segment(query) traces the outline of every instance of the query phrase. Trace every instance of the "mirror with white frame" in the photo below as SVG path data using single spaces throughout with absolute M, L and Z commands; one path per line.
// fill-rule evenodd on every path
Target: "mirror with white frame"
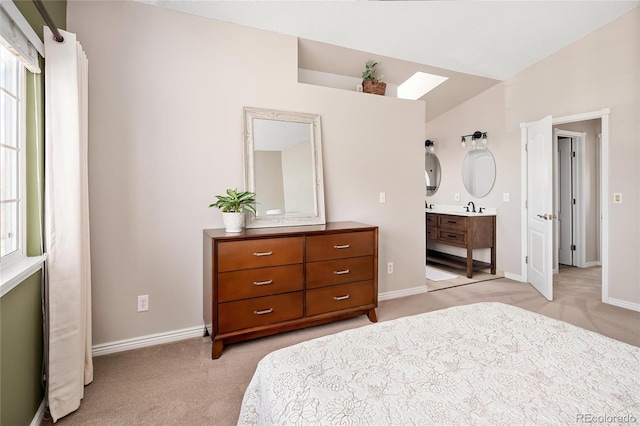
M 463 161 L 462 171 L 463 183 L 468 193 L 472 196 L 477 198 L 481 198 L 487 195 L 491 190 L 495 182 L 496 170 L 495 161 L 490 151 L 484 148 L 470 150 Z
M 256 215 L 247 215 L 247 228 L 325 224 L 325 218 L 320 117 L 316 114 L 291 112 L 245 107 L 243 111 L 245 186 L 246 190 L 256 193 Z
M 434 195 L 437 191 L 440 185 L 441 177 L 441 168 L 439 160 L 435 153 L 427 152 L 425 154 L 425 169 L 426 191 L 426 196 L 430 196 Z

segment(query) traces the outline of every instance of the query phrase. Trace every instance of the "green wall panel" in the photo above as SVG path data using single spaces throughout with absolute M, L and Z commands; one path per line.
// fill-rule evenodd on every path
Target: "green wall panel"
M 43 396 L 41 377 L 43 354 L 43 322 L 41 306 L 41 272 L 39 271 L 0 298 L 0 426 L 29 425 L 37 411 Z

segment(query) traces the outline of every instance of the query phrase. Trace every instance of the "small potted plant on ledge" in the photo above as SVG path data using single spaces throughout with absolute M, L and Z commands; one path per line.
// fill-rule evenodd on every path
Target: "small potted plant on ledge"
M 226 232 L 235 233 L 242 231 L 243 221 L 242 222 L 244 211 L 256 215 L 255 205 L 256 203 L 255 199 L 256 193 L 245 191 L 240 192 L 236 189 L 227 189 L 226 195 L 216 195 L 217 201 L 208 207 L 218 207 L 223 214 L 223 220 Z
M 365 93 L 369 93 L 381 95 L 384 95 L 386 90 L 386 83 L 382 82 L 383 76 L 378 77 L 375 75 L 376 71 L 375 68 L 377 63 L 372 60 L 368 60 L 365 65 L 365 69 L 362 74 L 363 82 L 363 90 Z

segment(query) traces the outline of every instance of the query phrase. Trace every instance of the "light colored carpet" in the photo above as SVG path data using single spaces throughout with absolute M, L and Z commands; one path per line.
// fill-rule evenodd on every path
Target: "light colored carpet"
M 240 343 L 228 345 L 219 360 L 211 360 L 211 342 L 209 338 L 197 338 L 94 358 L 94 382 L 85 388 L 85 396 L 80 409 L 55 423 L 64 425 L 236 425 L 244 392 L 260 359 L 274 350 L 317 337 L 370 324 L 365 315 L 352 319 Z M 565 280 L 554 285 L 555 301 L 549 302 L 529 285 L 502 278 L 381 302 L 377 312 L 379 321 L 388 321 L 396 318 L 454 306 L 486 301 L 498 301 L 513 305 L 579 326 L 640 347 L 640 313 L 601 303 L 593 277 L 579 274 L 571 275 L 576 268 L 560 273 L 569 275 Z M 43 421 L 44 425 L 51 425 L 52 421 Z
M 436 268 L 426 265 L 426 279 L 433 281 L 440 281 L 449 280 L 457 278 L 457 275 L 451 274 Z

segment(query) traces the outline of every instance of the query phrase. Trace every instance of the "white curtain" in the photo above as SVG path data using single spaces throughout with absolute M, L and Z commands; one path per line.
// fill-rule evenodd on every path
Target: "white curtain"
M 93 367 L 91 355 L 91 282 L 90 262 L 87 159 L 88 142 L 87 131 L 87 59 L 74 33 L 61 31 L 65 42 L 59 43 L 53 39 L 51 31 L 45 27 L 45 119 L 46 123 L 45 144 L 45 240 L 48 256 L 46 273 L 48 338 L 47 375 L 47 399 L 53 422 L 78 408 L 84 393 L 84 386 L 93 380 Z

